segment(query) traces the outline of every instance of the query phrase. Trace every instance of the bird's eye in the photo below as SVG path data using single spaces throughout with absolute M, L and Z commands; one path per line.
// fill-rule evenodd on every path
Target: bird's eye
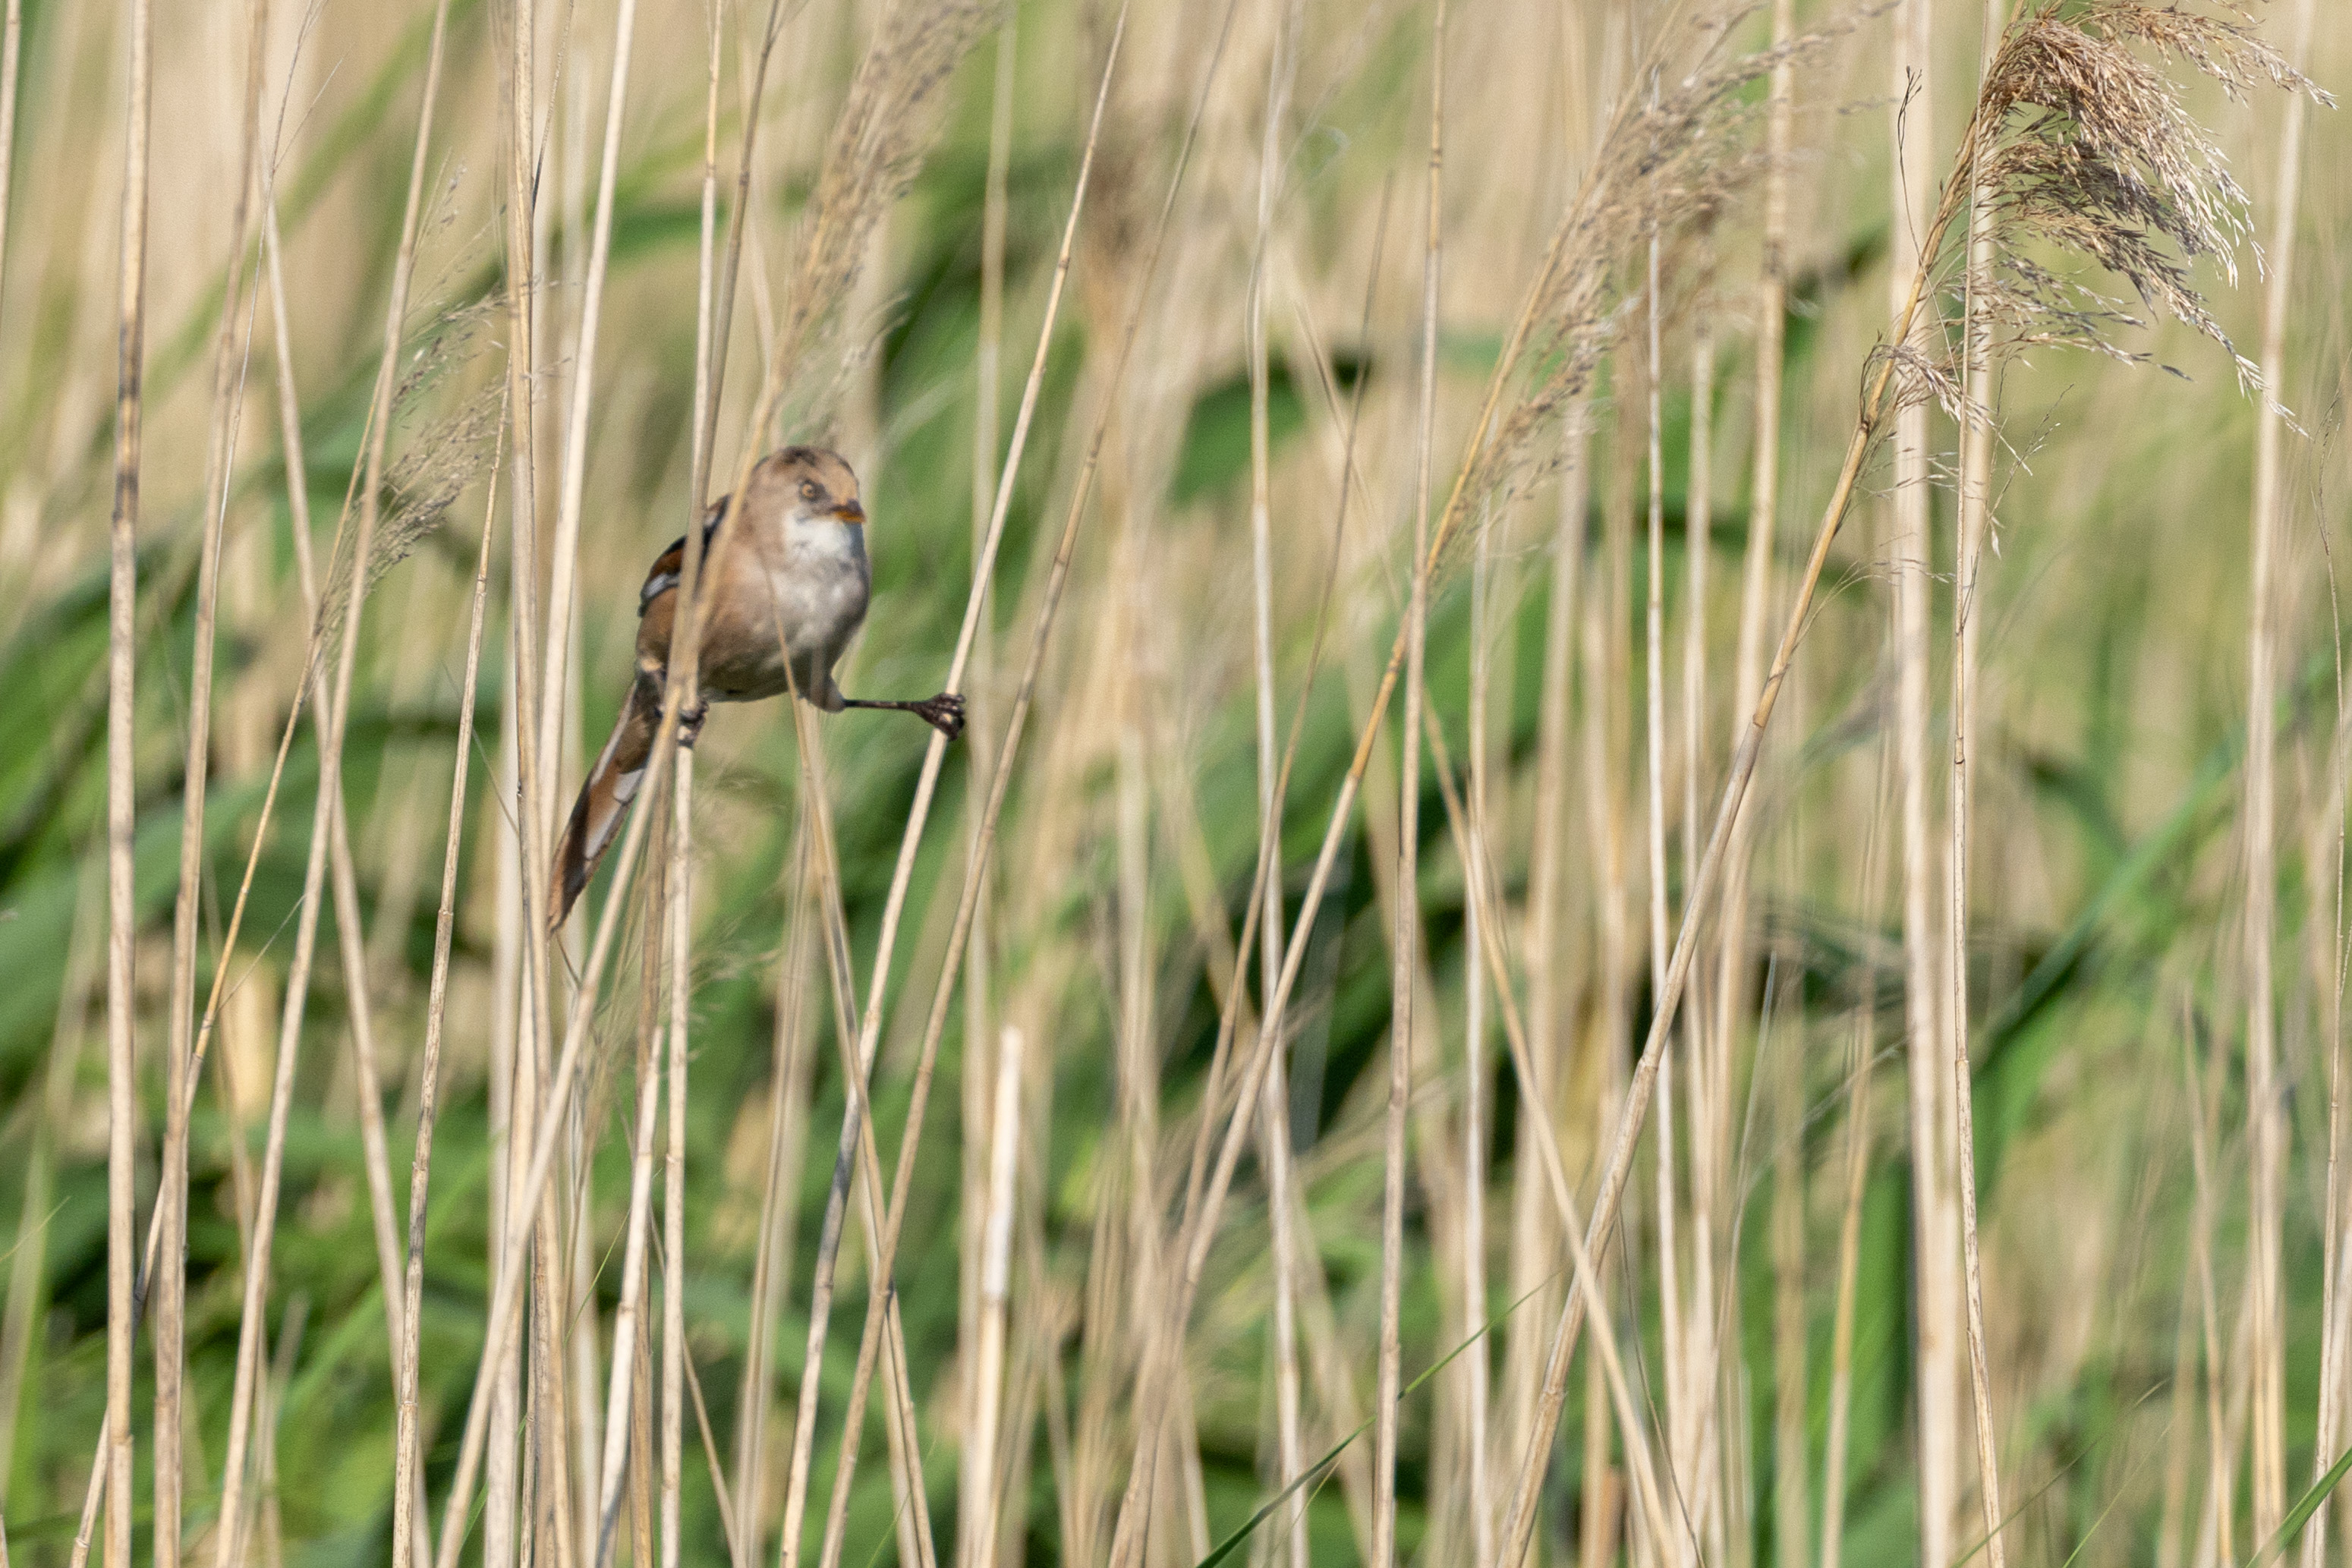
M 813 481 L 803 481 L 800 488 L 801 494 L 803 500 L 811 501 L 817 500 L 820 493 L 819 487 Z

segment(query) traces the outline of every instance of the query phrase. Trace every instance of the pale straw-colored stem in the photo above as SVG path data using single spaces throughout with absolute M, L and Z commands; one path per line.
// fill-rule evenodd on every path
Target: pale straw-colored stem
M 1276 673 L 1272 631 L 1270 374 L 1265 310 L 1274 210 L 1280 184 L 1282 130 L 1296 72 L 1299 5 L 1294 0 L 1276 12 L 1259 152 L 1255 231 L 1245 321 L 1250 396 L 1252 577 L 1261 853 L 1278 855 L 1281 804 L 1276 795 Z M 1268 1180 L 1274 1293 L 1272 1325 L 1276 1388 L 1276 1485 L 1289 1488 L 1304 1464 L 1294 1281 L 1297 1245 L 1292 1199 L 1292 1158 L 1286 1085 L 1278 1062 L 1267 1075 L 1263 1101 L 1261 1143 Z M 1264 882 L 1269 907 L 1261 920 L 1260 975 L 1278 974 L 1282 964 L 1281 878 L 1278 868 Z M 1281 1535 L 1288 1568 L 1308 1568 L 1305 1496 L 1295 1496 L 1286 1510 Z
M 614 195 L 636 10 L 635 0 L 618 0 L 601 159 L 576 345 L 573 349 L 547 613 L 543 679 L 548 697 L 541 716 L 539 755 L 547 762 L 541 779 L 541 810 L 551 822 L 557 808 L 558 769 L 572 629 L 579 539 L 602 302 L 609 257 Z M 567 237 L 567 249 L 577 238 Z
M 2190 1142 L 2195 1189 L 2190 1218 L 2190 1255 L 2198 1289 L 2203 1357 L 2208 1471 L 2195 1562 L 2200 1563 L 2234 1563 L 2235 1500 L 2237 1446 L 2223 1384 L 2227 1372 L 2213 1261 L 2214 1181 L 2209 1145 L 2214 1131 L 2206 1108 L 2212 1096 L 2200 1091 L 2194 1049 L 2194 1018 L 2185 997 L 2182 1007 L 2183 1075 L 2190 1103 Z M 2221 1052 L 2213 1051 L 2210 1068 L 2218 1080 Z
M 1643 363 L 1647 491 L 1644 617 L 1645 782 L 1650 963 L 1653 994 L 1662 994 L 1669 938 L 1669 878 L 1667 858 L 1665 660 L 1663 589 L 1664 575 L 1661 263 L 1662 237 L 1654 220 L 1647 243 L 1643 310 L 1647 355 Z M 1662 1446 L 1668 1465 L 1668 1484 L 1680 1498 L 1688 1489 L 1680 1470 L 1680 1455 L 1687 1425 L 1682 1297 L 1679 1275 L 1678 1200 L 1674 1131 L 1674 1058 L 1670 1038 L 1657 1078 L 1658 1113 L 1655 1123 L 1655 1191 L 1662 1354 L 1664 1392 Z M 1653 1547 L 1682 1563 L 1679 1548 L 1662 1538 Z
M 669 835 L 667 887 L 670 973 L 667 1136 L 664 1152 L 664 1270 L 660 1404 L 659 1549 L 661 1568 L 679 1568 L 683 1453 L 686 1123 L 688 1030 L 693 982 L 692 944 L 691 827 L 693 752 L 678 748 L 670 787 L 674 816 Z M 688 628 L 685 650 L 673 649 L 669 682 L 674 700 L 695 701 L 698 644 L 690 616 L 681 617 Z
M 564 1122 L 594 1008 L 583 1005 L 572 1010 L 562 1047 L 547 1086 L 541 1128 L 528 1152 L 527 1163 L 508 1193 L 506 1226 L 499 1240 L 482 1350 L 445 1510 L 435 1568 L 456 1568 L 472 1510 L 472 1494 L 484 1455 L 494 1384 L 491 1373 L 503 1362 L 512 1343 L 521 1305 L 524 1255 L 530 1247 L 555 1152 L 566 1141 Z M 605 904 L 599 913 L 579 990 L 583 997 L 594 995 L 604 973 L 630 880 L 654 811 L 632 813 L 614 859 L 615 868 Z M 645 786 L 651 799 L 666 780 L 668 755 L 675 753 L 675 700 L 666 706 L 660 740 L 648 762 Z
M 1402 1378 L 1401 1332 L 1407 1120 L 1412 1092 L 1415 963 L 1420 949 L 1418 861 L 1421 737 L 1429 578 L 1430 498 L 1434 442 L 1437 326 L 1443 232 L 1443 142 L 1446 0 L 1438 0 L 1432 25 L 1431 108 L 1427 225 L 1422 298 L 1422 354 L 1411 588 L 1407 610 L 1404 714 L 1401 731 L 1395 917 L 1392 937 L 1389 1079 L 1384 1131 L 1380 1332 L 1375 1395 L 1372 1568 L 1393 1568 L 1396 1562 L 1396 1468 Z
M 110 917 L 107 974 L 109 1109 L 108 1340 L 105 1438 L 107 1486 L 106 1568 L 131 1568 L 133 1498 L 132 1377 L 136 1324 L 134 1231 L 137 1099 L 133 949 L 138 923 L 132 858 L 136 817 L 134 673 L 144 324 L 149 128 L 152 97 L 152 19 L 150 0 L 131 0 L 128 20 L 129 72 L 121 230 L 113 500 L 110 529 L 107 793 L 107 855 Z
M 270 1132 L 246 1279 L 246 1314 L 257 1329 L 267 1289 L 287 1106 L 307 994 L 324 858 L 336 861 L 336 895 L 348 990 L 352 997 L 355 1044 L 367 1041 L 365 960 L 347 842 L 340 829 L 342 745 L 374 533 L 383 447 L 422 199 L 423 171 L 436 90 L 446 0 L 436 20 L 412 163 L 407 201 L 370 421 L 366 479 L 359 477 L 359 526 L 342 569 L 350 574 L 330 693 L 328 667 L 320 666 L 329 604 L 310 568 L 307 496 L 291 508 L 306 606 L 314 630 L 308 683 L 317 682 L 320 773 L 294 971 L 289 974 Z M 379 1096 L 374 1092 L 372 1048 L 361 1043 L 362 1124 L 368 1145 L 371 1189 L 396 1376 L 402 1300 L 396 1244 L 386 1249 L 391 1217 Z M 287 447 L 289 494 L 307 485 L 288 368 L 274 184 L 265 174 L 265 226 L 270 259 L 274 317 L 280 335 L 281 432 Z M 230 1408 L 231 1442 L 225 1458 L 223 1516 L 235 1520 L 247 1447 L 239 1436 L 249 1419 L 261 1345 L 257 1333 L 240 1345 L 237 1377 Z M 200 1055 L 216 1006 L 219 982 L 197 1044 Z M 234 1531 L 218 1535 L 226 1568 Z M 236 921 L 233 920 L 224 952 L 233 951 Z M 263 829 L 257 828 L 253 853 L 258 855 Z
M 1789 194 L 1793 110 L 1793 65 L 1786 52 L 1794 30 L 1794 0 L 1772 0 L 1772 47 L 1780 52 L 1770 74 L 1766 124 L 1761 249 L 1756 300 L 1756 381 L 1749 514 L 1742 575 L 1730 741 L 1734 746 L 1759 696 L 1765 670 L 1767 619 L 1779 521 L 1783 366 L 1787 308 Z M 1717 1060 L 1728 1064 L 1734 1037 L 1747 1013 L 1750 916 L 1748 885 L 1752 821 L 1744 817 L 1737 826 L 1726 870 L 1715 1023 Z
M 971 537 L 974 560 L 985 550 L 995 488 L 1001 428 L 1005 268 L 1010 208 L 1009 178 L 1017 68 L 1017 7 L 1007 6 L 997 33 L 982 213 L 978 338 L 975 353 L 971 488 Z M 985 892 L 976 910 L 964 994 L 965 1008 L 961 1082 L 963 1130 L 961 1143 L 958 1355 L 963 1430 L 978 1430 L 979 1366 L 975 1352 L 982 1334 L 982 1258 L 989 1212 L 986 1206 L 992 1095 L 988 1064 L 989 1043 L 995 1036 L 990 973 L 993 898 Z M 985 773 L 992 761 L 987 745 L 994 728 L 992 616 L 984 606 L 973 652 L 967 731 L 974 778 Z M 994 1500 L 980 1491 L 982 1456 L 968 1439 L 959 1452 L 957 1563 L 969 1568 L 987 1551 L 975 1534 L 982 1515 Z M 977 837 L 977 816 L 968 818 L 968 833 Z
M 246 309 L 242 345 L 237 331 L 258 130 L 267 9 L 263 0 L 250 0 L 246 11 L 247 49 L 240 141 L 221 308 L 215 339 L 213 398 L 208 435 L 184 738 L 182 825 L 167 1013 L 165 1127 L 156 1201 L 163 1267 L 152 1275 L 154 1383 L 152 1406 L 156 1447 L 152 1473 L 152 1538 L 155 1568 L 178 1568 L 182 1554 L 185 1350 L 187 1177 L 197 930 L 204 883 L 206 790 L 209 779 L 220 561 L 251 340 L 253 310 Z
M 1127 12 L 1123 4 L 1110 41 L 1033 360 L 994 500 L 985 546 L 974 563 L 972 583 L 944 690 L 958 691 L 973 646 L 1022 458 L 1043 386 L 1045 367 L 1093 170 L 1108 90 L 1119 55 Z M 781 1559 L 787 1568 L 799 1560 L 799 1522 L 804 1515 L 807 1472 L 814 1437 L 815 1369 L 821 1363 L 830 1309 L 833 1261 L 838 1250 L 847 1170 L 858 1136 L 856 1104 L 845 1110 L 834 1189 L 820 1232 L 814 1299 L 803 1361 L 793 1456 L 788 1468 Z M 858 1061 L 870 1062 L 878 1045 L 884 991 L 915 858 L 945 758 L 945 738 L 935 733 L 929 743 L 886 900 L 872 969 L 872 988 L 859 1021 Z M 981 864 L 975 839 L 971 864 Z M 853 1100 L 863 1099 L 862 1084 L 853 1094 Z M 876 1277 L 881 1278 L 886 1266 L 876 1263 Z
M 1011 1251 L 1020 1121 L 1024 1034 L 1009 1025 L 1001 1035 L 997 1057 L 982 1258 L 981 1331 L 974 1405 L 975 1428 L 966 1436 L 974 1452 L 973 1500 L 981 1511 L 970 1536 L 971 1551 L 967 1568 L 993 1568 L 1001 1497 L 996 1468 L 1009 1305 Z
M 1918 1553 L 1921 1563 L 1947 1563 L 1955 1553 L 1960 1489 L 1958 1382 L 1962 1309 L 1954 1185 L 1948 1022 L 1939 943 L 1930 795 L 1931 752 L 1930 500 L 1929 408 L 1923 398 L 1899 398 L 1894 416 L 1886 548 L 1893 580 L 1893 642 L 1909 1124 L 1916 1343 L 1913 1363 Z M 1893 89 L 1893 269 L 1888 282 L 1896 304 L 1934 265 L 1934 255 L 1921 243 L 1933 195 L 1930 183 L 1932 0 L 1902 0 L 1894 15 Z M 1932 311 L 1897 343 L 1916 352 L 1926 348 Z
M 394 1568 L 430 1561 L 429 1540 L 425 1534 L 419 1396 L 422 1299 L 431 1159 L 439 1103 L 441 1056 L 446 1015 L 448 976 L 477 703 L 502 445 L 495 450 L 487 486 L 484 521 L 471 603 L 452 775 L 449 817 L 428 984 L 425 1040 L 419 1069 L 419 1106 L 411 1166 L 401 1349 L 395 1365 L 395 1465 L 393 1535 Z
M 856 1084 L 855 1171 L 838 1160 L 828 1204 L 848 1201 L 848 1184 L 855 1183 L 869 1260 L 883 1256 L 883 1194 L 870 1094 L 874 1062 L 845 1054 L 863 1035 L 857 1020 L 853 968 L 821 738 L 809 709 L 796 700 L 792 710 L 802 760 L 801 788 L 814 856 L 835 1019 L 835 1043 L 844 1050 L 844 1081 Z M 869 1268 L 869 1310 L 825 1522 L 820 1562 L 827 1568 L 837 1568 L 845 1542 L 848 1504 L 863 1427 L 864 1404 L 879 1353 L 883 1356 L 891 1405 L 884 1422 L 892 1468 L 898 1541 L 902 1558 L 912 1568 L 932 1568 L 928 1510 L 919 1473 L 919 1447 L 905 1369 L 907 1362 L 895 1289 L 886 1268 Z M 825 1300 L 831 1300 L 832 1276 L 821 1269 L 819 1279 Z M 814 1400 L 804 1403 L 814 1419 Z
M 1423 728 L 1456 850 L 1463 862 L 1470 905 L 1498 937 L 1483 949 L 1484 967 L 1494 985 L 1517 1084 L 1522 1096 L 1529 1095 L 1535 1078 L 1528 1034 L 1509 981 L 1493 863 L 1484 850 L 1460 792 L 1442 730 L 1433 712 L 1423 710 Z M 1665 1492 L 1643 1432 L 1643 1405 L 1637 1405 L 1608 1313 L 1602 1311 L 1595 1342 L 1610 1399 L 1622 1430 L 1627 1435 L 1627 1457 L 1636 1498 L 1654 1542 L 1679 1541 L 1685 1550 L 1696 1549 L 1688 1531 L 1675 1529 L 1669 1508 L 1674 1500 Z M 1570 1253 L 1573 1290 L 1600 1300 L 1600 1284 L 1578 1223 L 1566 1167 L 1555 1132 L 1547 1121 L 1538 1121 L 1534 1137 L 1541 1161 L 1541 1190 L 1547 1194 Z
M 2285 1168 L 2289 1131 L 2276 1058 L 2273 951 L 2277 900 L 2274 791 L 2278 667 L 2287 610 L 2278 574 L 2283 533 L 2283 434 L 2277 399 L 2285 367 L 2305 113 L 2304 95 L 2290 92 L 2281 130 L 2273 240 L 2269 249 L 2262 328 L 2262 392 L 2256 407 L 2249 654 L 2249 722 L 2245 785 L 2246 879 L 2243 984 L 2249 1000 L 2246 1075 L 2249 1175 L 2249 1284 L 2252 1294 L 2251 1519 L 2253 1540 L 2266 1542 L 2279 1528 L 2286 1510 L 2285 1349 L 2288 1328 L 2283 1255 Z M 2300 0 L 2295 14 L 2295 58 L 2307 56 L 2315 7 L 2311 0 Z M 2314 1530 L 2307 1552 L 2316 1562 L 2320 1531 Z M 2331 1453 L 2317 1461 L 2319 1474 L 2335 1461 Z
M 1478 898 L 1465 910 L 1465 1041 L 1462 1101 L 1463 1182 L 1461 1336 L 1466 1340 L 1483 1331 L 1487 1312 L 1486 1195 L 1488 1163 L 1486 978 L 1481 961 L 1501 938 L 1500 930 L 1490 931 L 1486 900 Z M 1475 543 L 1471 605 L 1466 825 L 1461 834 L 1467 860 L 1486 860 L 1492 754 L 1487 716 L 1492 674 L 1493 524 L 1480 528 Z M 1491 1568 L 1494 1544 L 1488 1464 L 1489 1355 L 1484 1344 L 1463 1357 L 1462 1405 L 1473 1568 Z
M 510 497 L 509 595 L 520 920 L 519 1006 L 509 1102 L 508 1231 L 514 1234 L 519 1215 L 531 1244 L 527 1266 L 530 1274 L 530 1354 L 519 1339 L 507 1346 L 511 1362 L 498 1368 L 493 1381 L 514 1391 L 525 1428 L 520 1450 L 535 1472 L 530 1516 L 519 1518 L 508 1483 L 520 1483 L 501 1465 L 488 1509 L 494 1520 L 485 1544 L 494 1568 L 506 1568 L 505 1530 L 516 1529 L 538 1542 L 544 1528 L 559 1568 L 564 1567 L 573 1507 L 558 1494 L 569 1482 L 561 1451 L 565 1438 L 556 1328 L 554 1203 L 541 1184 L 531 1184 L 528 1202 L 515 1200 L 526 1152 L 562 1142 L 562 1111 L 550 1109 L 547 1059 L 553 1037 L 552 954 L 543 901 L 549 884 L 549 813 L 542 809 L 541 769 L 553 763 L 539 745 L 539 724 L 548 699 L 540 658 L 541 595 L 536 405 L 540 338 L 538 298 L 545 241 L 538 194 L 541 151 L 536 98 L 541 26 L 537 0 L 514 0 L 505 30 L 503 258 Z M 501 1433 L 500 1455 L 514 1453 Z
M 789 865 L 788 916 L 778 963 L 777 1000 L 772 1044 L 769 1145 L 751 1290 L 752 1318 L 738 1404 L 736 1537 L 756 1556 L 764 1502 L 767 1427 L 773 1397 L 774 1330 L 788 1290 L 797 1208 L 795 1185 L 807 1117 L 809 1081 L 803 1019 L 808 956 L 808 890 L 811 875 L 809 833 L 803 817 Z
M 1871 1155 L 1870 1096 L 1876 1058 L 1875 1023 L 1879 973 L 1874 961 L 1864 969 L 1848 1067 L 1849 1087 L 1846 1117 L 1846 1158 L 1832 1331 L 1819 1559 L 1820 1568 L 1840 1568 L 1843 1545 L 1844 1502 L 1852 1410 L 1853 1357 L 1858 1295 L 1862 1216 Z M 1879 919 L 1882 879 L 1880 867 L 1885 802 L 1892 792 L 1893 751 L 1882 743 L 1860 878 L 1860 903 L 1865 921 Z
M 786 0 L 772 0 L 741 114 L 742 134 L 723 258 L 714 248 L 717 187 L 717 136 L 722 5 L 716 0 L 705 0 L 709 44 L 698 306 L 697 365 L 689 496 L 697 517 L 706 506 L 740 257 L 754 197 L 755 154 L 769 64 L 787 16 Z M 763 422 L 756 425 L 751 448 L 755 456 Z M 791 13 L 797 13 L 806 0 L 792 0 Z
M 0 301 L 5 301 L 7 252 L 8 214 L 15 152 L 15 121 L 20 69 L 23 25 L 23 0 L 6 0 L 0 11 Z
M 590 1560 L 594 1568 L 603 1568 L 611 1559 L 612 1539 L 617 1520 L 633 1413 L 630 1394 L 635 1347 L 642 1331 L 639 1315 L 646 1292 L 646 1255 L 649 1226 L 656 1110 L 661 1084 L 659 1030 L 638 1054 L 638 1093 L 633 1137 L 630 1197 L 624 1234 L 624 1260 L 619 1307 L 614 1322 L 614 1345 L 599 1472 L 596 1522 Z
M 1815 590 L 1853 494 L 1864 459 L 1880 431 L 1895 362 L 1883 354 L 1864 388 L 1855 424 L 1805 565 L 1775 658 L 1739 742 L 1685 908 L 1662 991 L 1611 1140 L 1609 1159 L 1587 1233 L 1597 1258 L 1615 1231 L 1617 1213 L 1662 1052 L 1694 956 L 1698 932 L 1725 858 L 1726 847 L 1760 754 L 1762 742 L 1809 616 Z M 1536 1426 L 1507 1521 L 1502 1564 L 1513 1568 L 1523 1563 L 1536 1523 L 1538 1495 L 1565 1396 L 1568 1364 L 1584 1315 L 1582 1294 L 1571 1294 L 1554 1336 Z M 1927 268 L 1921 268 L 1894 322 L 1893 342 L 1907 340 L 1927 286 Z M 1920 254 L 1935 256 L 1957 209 L 1953 182 L 1927 232 Z M 1961 154 L 1963 165 L 1977 142 L 1972 123 Z
M 1564 938 L 1574 633 L 1583 595 L 1589 487 L 1581 402 L 1571 404 L 1564 417 L 1558 513 L 1554 528 L 1540 679 L 1528 889 L 1525 913 L 1532 1088 L 1520 1109 L 1517 1170 L 1523 1171 L 1539 1125 L 1548 1129 L 1558 1113 L 1567 1027 L 1569 963 Z M 1507 1405 L 1501 1437 L 1506 1452 L 1518 1452 L 1527 1441 L 1539 1371 L 1545 1286 L 1550 1242 L 1536 1183 L 1515 1181 L 1508 1292 L 1514 1301 L 1533 1292 L 1530 1312 L 1515 1312 L 1507 1327 L 1504 1383 Z
M 1959 489 L 1954 646 L 1947 978 L 1963 1293 L 1980 1507 L 1990 1568 L 2006 1568 L 1997 1436 L 1993 1423 L 1979 1247 L 1969 994 L 1968 935 L 1969 828 L 1973 811 L 1973 750 L 1978 734 L 1977 671 L 1982 605 L 1980 574 L 1983 545 L 1989 531 L 1993 447 L 1991 328 L 1980 314 L 1995 257 L 1993 195 L 1979 174 L 1973 181 L 1963 334 L 1967 405 Z M 1984 0 L 1980 61 L 1989 68 L 2006 21 L 2010 0 Z

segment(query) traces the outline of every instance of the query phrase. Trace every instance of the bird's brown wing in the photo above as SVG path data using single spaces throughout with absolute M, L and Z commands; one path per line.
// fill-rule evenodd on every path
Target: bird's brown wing
M 687 537 L 682 535 L 668 545 L 652 564 L 640 594 L 640 613 L 642 616 L 656 599 L 677 587 L 683 575 Z M 708 563 L 712 544 L 728 506 L 723 497 L 711 509 L 703 524 L 704 562 Z
M 560 926 L 614 838 L 636 792 L 650 754 L 661 708 L 662 676 L 667 665 L 677 602 L 675 591 L 683 574 L 686 540 L 683 535 L 656 556 L 640 592 L 639 671 L 604 749 L 583 785 L 554 859 L 554 884 L 550 890 L 551 923 Z M 723 500 L 711 509 L 702 529 L 706 563 L 726 505 Z

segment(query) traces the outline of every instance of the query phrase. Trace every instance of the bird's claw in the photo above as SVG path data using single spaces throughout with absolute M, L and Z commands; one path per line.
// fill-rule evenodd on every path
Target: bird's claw
M 678 722 L 678 745 L 685 749 L 693 749 L 698 740 L 701 729 L 708 716 L 709 705 L 707 700 L 698 700 L 689 707 L 681 709 Z
M 965 724 L 966 708 L 963 698 L 958 694 L 944 692 L 913 706 L 913 710 L 950 742 L 959 738 Z

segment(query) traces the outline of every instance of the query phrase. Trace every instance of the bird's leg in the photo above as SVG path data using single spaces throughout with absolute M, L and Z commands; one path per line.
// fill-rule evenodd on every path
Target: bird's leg
M 950 741 L 959 738 L 965 722 L 965 704 L 962 697 L 954 693 L 943 692 L 920 701 L 843 700 L 844 708 L 898 710 L 918 714 Z
M 681 708 L 678 723 L 678 746 L 691 750 L 698 739 L 700 731 L 708 715 L 709 704 L 707 700 L 698 698 L 691 704 Z

